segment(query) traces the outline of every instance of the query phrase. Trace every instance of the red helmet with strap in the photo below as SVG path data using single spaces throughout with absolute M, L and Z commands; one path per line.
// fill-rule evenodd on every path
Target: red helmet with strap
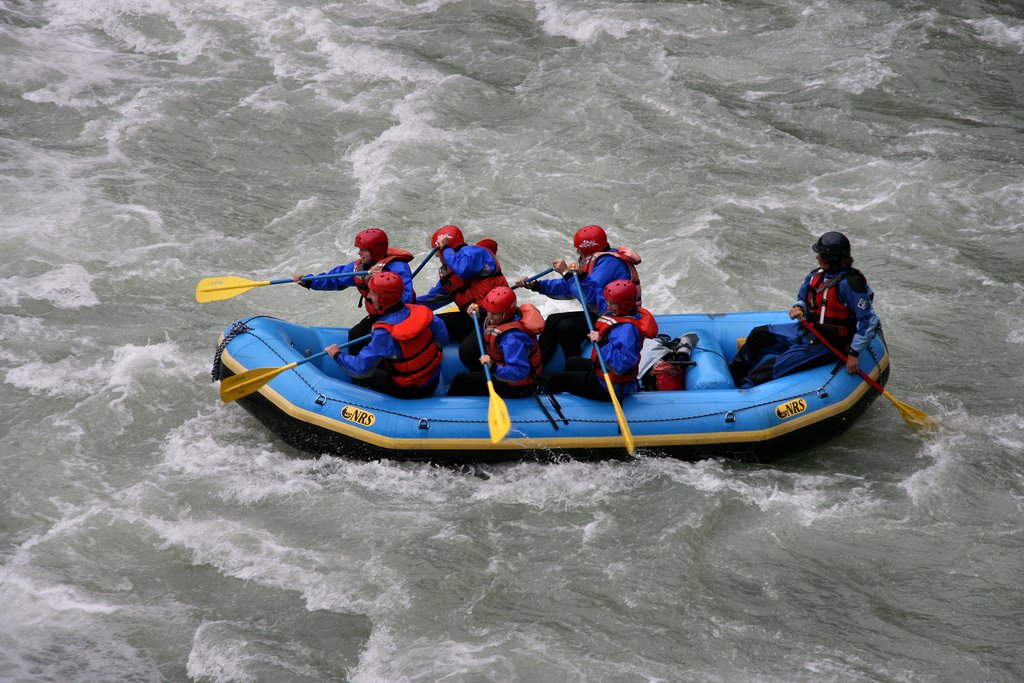
M 517 301 L 515 292 L 507 286 L 499 286 L 490 290 L 484 298 L 480 305 L 487 312 L 509 314 L 513 313 L 516 307 Z
M 597 225 L 589 225 L 579 229 L 575 234 L 574 239 L 574 246 L 579 253 L 585 256 L 601 251 L 606 251 L 609 247 L 607 236 L 603 228 Z
M 378 228 L 368 228 L 358 233 L 355 238 L 354 244 L 357 248 L 368 250 L 374 262 L 378 261 L 386 256 L 389 246 L 388 236 L 384 231 Z
M 442 235 L 447 235 L 449 238 L 448 248 L 456 249 L 466 243 L 462 232 L 457 226 L 451 225 L 445 225 L 434 232 L 431 238 L 429 246 L 432 248 L 436 245 L 437 239 Z
M 367 299 L 367 312 L 379 314 L 389 310 L 401 302 L 404 290 L 404 283 L 401 277 L 395 273 L 387 271 L 383 271 L 372 276 L 368 283 L 368 287 L 376 302 L 374 303 Z
M 606 285 L 603 291 L 603 297 L 606 302 L 620 305 L 620 313 L 629 313 L 636 309 L 637 305 L 638 291 L 636 285 L 630 281 L 626 280 L 616 280 Z

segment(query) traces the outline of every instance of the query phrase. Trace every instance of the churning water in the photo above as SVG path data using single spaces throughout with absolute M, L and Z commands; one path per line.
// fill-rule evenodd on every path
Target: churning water
M 0 679 L 19 681 L 688 681 L 1011 681 L 1024 679 L 1024 425 L 1021 384 L 1024 373 L 1024 11 L 1016 1 L 762 0 L 621 3 L 599 0 L 135 0 L 0 0 L 0 539 Z M 892 355 L 891 394 L 942 422 L 938 434 L 914 433 L 883 398 L 844 436 L 770 467 L 643 457 L 631 462 L 516 464 L 490 468 L 489 480 L 423 465 L 299 458 L 236 405 L 221 405 L 207 374 L 217 336 L 230 320 L 265 313 L 307 324 L 351 324 L 361 317 L 352 293 L 318 294 L 287 286 L 261 288 L 228 301 L 198 305 L 192 295 L 199 278 L 228 273 L 261 280 L 328 268 L 351 257 L 354 232 L 371 225 L 386 228 L 395 245 L 425 256 L 429 233 L 452 221 L 474 239 L 496 236 L 507 272 L 531 275 L 569 252 L 572 231 L 595 221 L 644 257 L 645 302 L 654 312 L 782 309 L 813 262 L 809 244 L 824 230 L 843 230 L 874 289 Z

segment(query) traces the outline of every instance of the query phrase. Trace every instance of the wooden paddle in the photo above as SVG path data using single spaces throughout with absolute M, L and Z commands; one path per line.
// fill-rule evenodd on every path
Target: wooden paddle
M 195 295 L 197 302 L 204 303 L 229 299 L 237 296 L 255 287 L 281 284 L 295 282 L 290 278 L 261 281 L 256 281 L 236 276 L 219 276 L 202 279 L 197 285 Z M 368 275 L 370 271 L 355 271 L 342 273 L 301 277 L 302 281 L 324 280 L 344 277 Z
M 630 455 L 634 454 L 635 448 L 633 437 L 612 383 L 608 377 L 607 367 L 599 346 L 595 343 L 594 348 L 600 364 L 605 384 L 615 411 L 620 430 L 623 436 L 627 450 Z M 579 278 L 578 274 L 574 269 L 573 274 L 579 299 L 582 305 L 584 314 L 590 331 L 594 331 L 589 311 Z
M 490 398 L 488 412 L 488 420 L 491 443 L 498 443 L 506 436 L 510 429 L 510 419 L 507 407 L 501 397 L 496 393 L 491 376 L 489 365 L 482 365 L 484 371 Z M 475 331 L 481 355 L 485 355 L 486 351 L 484 346 L 479 318 L 472 316 Z
M 896 399 L 881 385 L 869 376 L 858 367 L 857 373 L 871 386 L 892 402 L 906 422 L 914 427 L 930 429 L 938 429 L 938 424 L 925 413 Z M 822 334 L 808 321 L 801 319 L 800 323 L 811 332 L 831 351 L 845 364 L 846 356 L 826 340 Z
M 277 368 L 257 368 L 223 379 L 220 388 L 220 397 L 223 402 L 231 402 L 244 397 L 258 390 L 281 373 L 327 355 L 326 350 L 306 358 Z M 339 346 L 340 349 L 360 342 L 369 340 L 372 334 L 368 334 Z

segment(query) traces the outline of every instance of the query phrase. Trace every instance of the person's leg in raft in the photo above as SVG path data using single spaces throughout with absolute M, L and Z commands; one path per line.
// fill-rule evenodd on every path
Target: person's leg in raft
M 559 347 L 563 349 L 563 355 L 567 359 L 580 355 L 582 343 L 586 337 L 589 329 L 582 311 L 555 313 L 546 318 L 544 328 L 538 340 L 539 347 L 541 352 L 542 364 L 546 365 Z
M 350 328 L 348 335 L 348 341 L 351 342 L 364 336 L 369 335 L 372 331 L 372 326 L 379 318 L 379 316 L 372 315 L 368 315 Z M 369 343 L 369 340 L 348 346 L 346 353 L 353 355 L 357 355 L 361 349 Z
M 744 388 L 767 381 L 772 375 L 764 373 L 771 368 L 771 364 L 762 363 L 766 357 L 780 354 L 792 344 L 796 338 L 799 326 L 792 323 L 783 323 L 755 327 L 749 334 L 743 346 L 729 365 L 730 373 L 736 386 L 743 386 L 750 375 L 754 374 L 753 382 Z
M 610 402 L 610 395 L 595 373 L 591 359 L 577 356 L 569 359 L 566 364 L 566 370 L 562 372 L 556 372 L 545 375 L 544 384 L 551 393 L 570 393 L 597 401 Z
M 419 387 L 406 387 L 395 384 L 389 375 L 382 368 L 376 368 L 369 377 L 364 379 L 368 388 L 384 393 L 397 398 L 408 399 L 413 399 L 429 397 L 435 392 L 440 380 L 440 374 L 432 381 L 426 385 Z
M 776 355 L 765 360 L 748 374 L 743 384 L 743 388 L 749 388 L 771 380 L 786 376 L 802 370 L 827 364 L 834 358 L 830 351 L 822 344 L 808 334 L 801 334 L 799 329 L 787 346 Z
M 450 341 L 460 343 L 468 336 L 474 334 L 472 320 L 467 314 L 460 311 L 450 311 L 452 312 L 441 313 L 436 315 L 445 325 L 448 332 Z
M 454 377 L 447 394 L 449 396 L 489 396 L 487 385 L 486 375 L 482 372 L 462 372 Z M 503 398 L 520 398 L 532 396 L 532 385 L 512 386 L 504 382 L 492 379 L 492 384 L 497 394 Z
M 794 344 L 779 355 L 775 360 L 773 368 L 772 379 L 789 375 L 802 370 L 825 365 L 837 360 L 835 356 L 826 346 L 816 339 L 813 339 Z

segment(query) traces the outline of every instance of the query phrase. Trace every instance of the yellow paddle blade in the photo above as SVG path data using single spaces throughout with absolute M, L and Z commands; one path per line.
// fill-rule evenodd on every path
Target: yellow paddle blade
M 635 450 L 635 446 L 633 438 L 617 395 L 615 393 L 613 385 L 608 379 L 607 375 L 604 375 L 605 384 L 608 389 L 618 422 L 620 430 L 622 433 L 628 453 L 633 456 Z
M 490 436 L 491 442 L 497 444 L 506 436 L 510 429 L 510 419 L 507 407 L 504 402 L 494 389 L 492 380 L 487 382 L 490 399 L 488 413 L 488 420 L 490 431 Z
M 246 396 L 258 390 L 278 375 L 297 366 L 297 361 L 277 368 L 255 368 L 227 378 L 221 381 L 220 390 L 220 397 L 223 402 L 231 402 Z
M 904 420 L 913 426 L 930 430 L 938 429 L 938 424 L 929 416 L 925 413 L 896 399 L 887 391 L 882 391 L 883 395 L 892 402 L 900 413 Z
M 268 285 L 270 281 L 255 281 L 236 276 L 220 276 L 201 279 L 197 286 L 195 295 L 197 302 L 204 303 L 232 298 L 254 287 Z

